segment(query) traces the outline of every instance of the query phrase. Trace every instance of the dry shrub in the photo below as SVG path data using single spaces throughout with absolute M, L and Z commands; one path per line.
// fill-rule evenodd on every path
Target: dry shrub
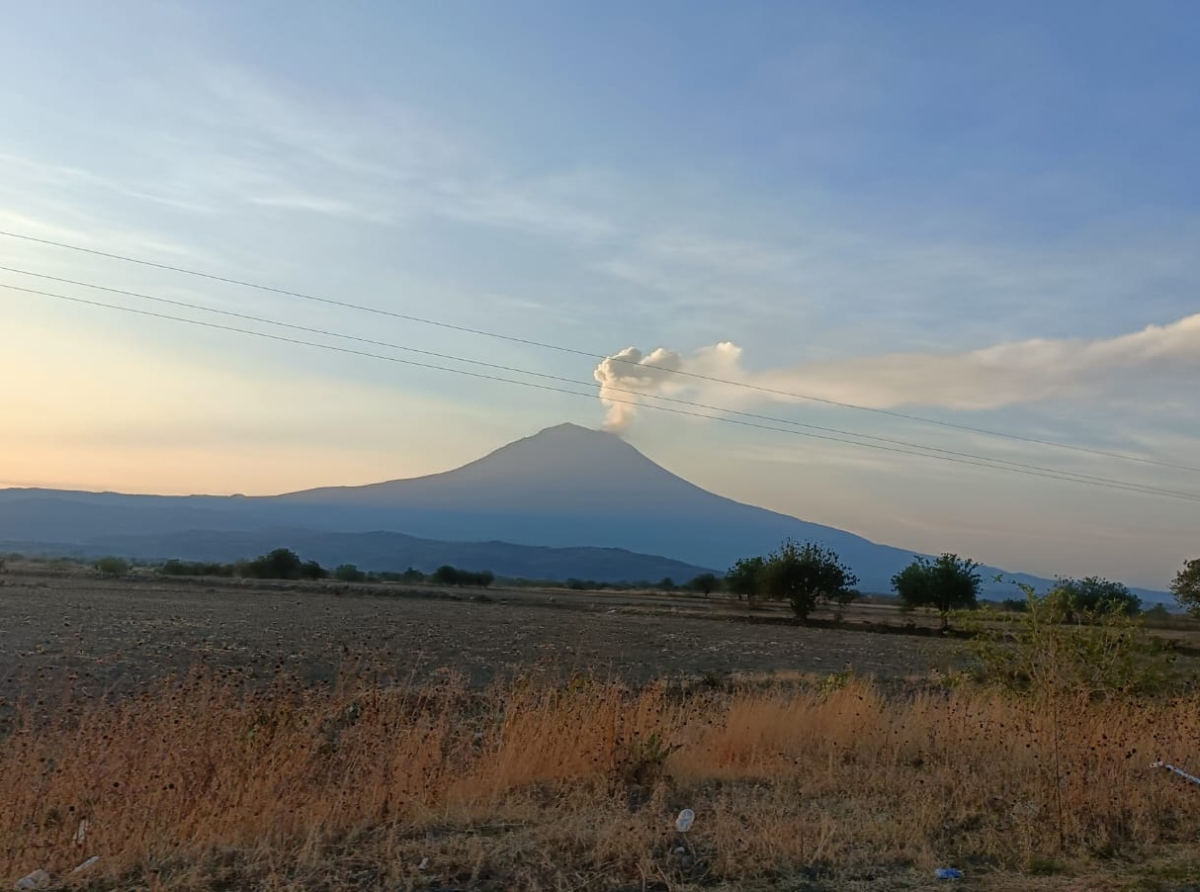
M 847 678 L 824 686 L 683 691 L 656 684 L 638 690 L 584 679 L 559 688 L 518 682 L 475 693 L 453 679 L 419 687 L 350 681 L 329 690 L 281 680 L 264 690 L 201 671 L 138 697 L 17 710 L 0 743 L 0 879 L 5 885 L 38 866 L 62 876 L 90 854 L 103 859 L 89 873 L 125 888 L 141 884 L 178 889 L 232 886 L 351 888 L 378 883 L 433 889 L 438 882 L 493 888 L 566 889 L 586 880 L 595 888 L 651 882 L 670 884 L 706 877 L 741 883 L 814 866 L 933 865 L 950 861 L 1017 870 L 1055 858 L 1077 861 L 1146 857 L 1200 833 L 1196 789 L 1148 764 L 1184 758 L 1200 738 L 1200 699 L 1060 698 L 1052 702 L 1021 700 L 997 691 L 928 689 L 885 695 L 871 682 Z M 683 857 L 671 822 L 685 804 L 699 816 Z

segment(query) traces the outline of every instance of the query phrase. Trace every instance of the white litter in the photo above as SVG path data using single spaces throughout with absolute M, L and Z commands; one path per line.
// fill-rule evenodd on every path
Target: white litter
M 679 814 L 676 821 L 676 828 L 679 833 L 687 833 L 693 825 L 695 818 L 695 812 L 691 809 L 684 809 Z
M 1164 768 L 1175 773 L 1194 784 L 1200 785 L 1200 778 L 1190 774 L 1181 769 L 1169 764 L 1160 761 L 1152 764 L 1150 767 L 1155 768 Z
M 96 855 L 90 857 L 82 863 L 73 869 L 72 873 L 79 873 L 95 865 L 100 860 L 100 856 Z

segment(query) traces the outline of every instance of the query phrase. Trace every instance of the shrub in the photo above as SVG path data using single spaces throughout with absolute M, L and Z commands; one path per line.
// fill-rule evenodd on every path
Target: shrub
M 691 591 L 700 593 L 707 596 L 719 587 L 720 581 L 715 574 L 709 573 L 704 573 L 698 575 L 688 582 L 686 586 Z
M 842 563 L 834 552 L 814 543 L 799 545 L 788 539 L 774 552 L 766 558 L 761 576 L 763 590 L 770 599 L 788 601 L 795 615 L 802 620 L 806 619 L 819 601 L 825 601 L 841 607 L 850 602 L 858 593 L 852 590 L 858 578 Z
M 919 556 L 907 567 L 892 578 L 892 585 L 901 600 L 903 610 L 925 607 L 937 610 L 941 617 L 943 630 L 948 628 L 950 611 L 976 608 L 981 579 L 976 569 L 979 565 L 972 560 L 959 558 L 956 554 L 944 553 L 935 562 Z
M 235 569 L 234 565 L 215 562 L 188 562 L 177 559 L 172 559 L 165 562 L 158 570 L 159 574 L 175 576 L 232 576 Z
M 122 558 L 113 556 L 107 556 L 101 558 L 94 563 L 94 569 L 106 576 L 122 576 L 128 573 L 130 569 L 128 561 Z
M 299 575 L 301 579 L 316 580 L 327 578 L 329 574 L 318 562 L 310 560 L 302 564 L 299 571 Z
M 353 564 L 341 564 L 334 571 L 334 575 L 335 579 L 345 582 L 361 582 L 367 580 L 367 574 L 358 568 Z
M 279 548 L 244 564 L 243 570 L 244 575 L 254 578 L 271 579 L 296 579 L 300 578 L 302 563 L 298 555 L 289 549 L 285 548 Z
M 489 587 L 494 581 L 494 574 L 490 571 L 475 572 L 457 569 L 449 565 L 443 565 L 436 570 L 429 579 L 434 582 L 441 585 L 460 586 L 468 586 Z
M 1142 693 L 1159 688 L 1170 679 L 1171 656 L 1159 648 L 1140 623 L 1120 611 L 1093 615 L 1090 622 L 1069 622 L 1070 603 L 1058 589 L 1039 596 L 1030 586 L 1022 586 L 1026 599 L 1026 611 L 1006 623 L 988 622 L 987 616 L 979 616 L 970 648 L 984 680 L 1038 696 L 1078 693 L 1094 699 L 1120 693 Z

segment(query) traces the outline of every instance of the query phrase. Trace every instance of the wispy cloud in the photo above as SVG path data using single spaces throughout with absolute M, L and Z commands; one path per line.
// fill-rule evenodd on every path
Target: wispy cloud
M 758 372 L 745 369 L 742 349 L 726 341 L 687 355 L 661 348 L 646 355 L 631 346 L 601 362 L 594 371 L 611 428 L 623 431 L 635 417 L 639 398 L 627 391 L 673 396 L 683 393 L 714 393 L 740 404 L 750 401 L 801 402 L 794 394 L 874 408 L 929 407 L 971 411 L 996 409 L 1056 399 L 1088 402 L 1110 397 L 1115 390 L 1153 393 L 1165 387 L 1192 387 L 1200 364 L 1200 313 L 1163 326 L 1151 325 L 1138 331 L 1106 339 L 1036 339 L 1001 343 L 982 349 L 954 353 L 901 353 L 848 360 L 814 362 Z M 718 384 L 688 375 L 728 380 L 757 390 Z

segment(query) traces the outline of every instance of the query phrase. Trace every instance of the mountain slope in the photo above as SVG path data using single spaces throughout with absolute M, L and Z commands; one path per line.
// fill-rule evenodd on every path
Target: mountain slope
M 351 561 L 352 543 L 333 534 L 390 532 L 420 539 L 475 543 L 498 541 L 523 546 L 620 549 L 644 555 L 660 555 L 693 568 L 728 568 L 737 558 L 771 551 L 785 537 L 815 541 L 834 549 L 858 575 L 863 591 L 889 591 L 891 576 L 912 560 L 913 552 L 878 544 L 852 533 L 751 506 L 708 492 L 659 466 L 617 436 L 565 423 L 507 445 L 461 468 L 430 476 L 362 486 L 322 488 L 268 497 L 168 497 L 25 490 L 0 490 L 0 539 L 58 542 L 112 542 L 114 536 L 159 538 L 188 531 L 255 533 L 286 528 L 321 532 L 340 549 L 329 553 L 331 562 Z M 625 580 L 659 575 L 614 567 L 607 577 L 575 570 L 564 575 Z M 1013 595 L 1012 582 L 998 585 L 990 581 L 999 569 L 982 568 L 988 593 Z M 1006 579 L 1040 585 L 1047 582 L 1031 576 L 1005 573 Z

